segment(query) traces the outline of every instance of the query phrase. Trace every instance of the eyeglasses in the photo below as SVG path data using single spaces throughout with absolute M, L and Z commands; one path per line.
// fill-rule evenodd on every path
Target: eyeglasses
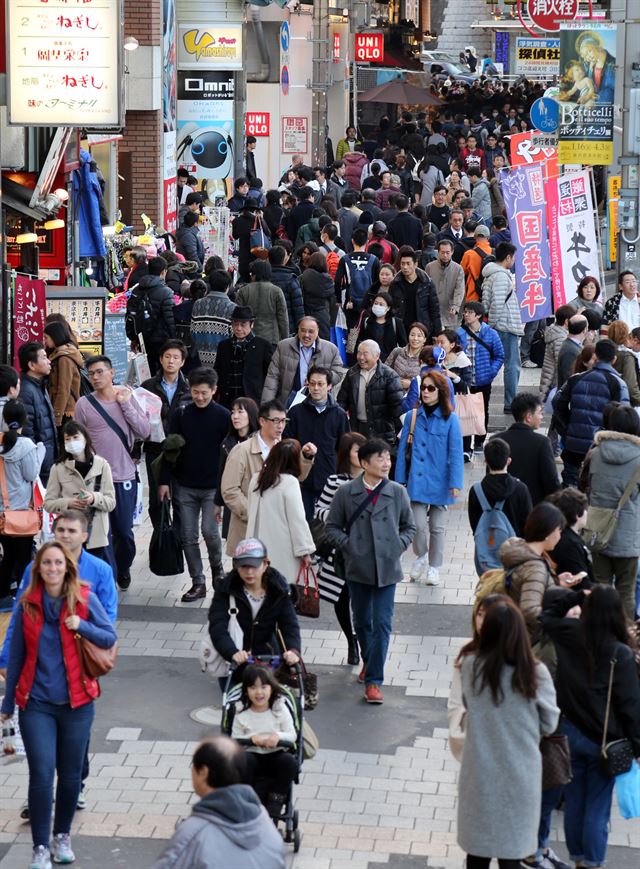
M 286 418 L 263 418 L 268 422 L 272 423 L 275 425 L 285 425 L 290 421 L 289 418 L 284 417 Z
M 437 391 L 437 387 L 433 385 L 424 385 L 421 387 L 422 391 L 426 391 L 430 393 L 436 392 Z
M 102 374 L 106 373 L 107 369 L 92 369 L 88 371 L 88 377 L 91 378 L 102 375 Z

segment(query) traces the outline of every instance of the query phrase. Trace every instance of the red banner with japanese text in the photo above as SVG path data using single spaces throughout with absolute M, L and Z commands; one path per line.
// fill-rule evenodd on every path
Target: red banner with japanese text
M 515 263 L 516 294 L 518 298 L 522 322 L 525 323 L 545 318 L 552 314 L 550 267 L 545 200 L 545 185 L 542 165 L 538 163 L 533 165 L 516 167 L 511 170 L 503 169 L 499 175 L 512 241 L 517 248 Z
M 46 311 L 46 285 L 44 281 L 25 274 L 17 274 L 15 278 L 13 296 L 13 350 L 14 366 L 19 369 L 18 350 L 23 344 L 33 341 L 42 341 Z

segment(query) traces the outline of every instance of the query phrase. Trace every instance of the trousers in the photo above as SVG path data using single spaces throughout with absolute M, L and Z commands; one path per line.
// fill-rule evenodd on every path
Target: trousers
M 204 585 L 205 578 L 199 543 L 199 519 L 210 562 L 212 581 L 223 573 L 221 540 L 214 514 L 215 489 L 197 489 L 181 486 L 174 481 L 172 488 L 173 502 L 179 506 L 181 538 L 189 572 L 193 585 Z
M 287 795 L 290 787 L 297 775 L 298 771 L 296 759 L 291 753 L 282 750 L 266 753 L 260 753 L 252 751 L 246 751 L 246 757 L 249 780 L 261 799 L 265 799 L 268 793 Z
M 596 581 L 610 585 L 614 584 L 622 600 L 625 613 L 630 620 L 634 621 L 636 605 L 636 580 L 638 569 L 638 557 L 613 557 L 600 553 L 593 553 L 593 570 Z
M 438 568 L 443 565 L 444 557 L 445 527 L 446 506 L 429 504 L 412 501 L 411 506 L 417 528 L 413 543 L 413 549 L 416 556 L 421 557 L 428 553 L 430 566 Z
M 353 616 L 354 628 L 360 645 L 363 662 L 366 666 L 365 683 L 381 685 L 384 679 L 384 666 L 387 655 L 392 626 L 395 596 L 395 584 L 383 587 L 366 585 L 362 583 L 347 580 Z
M 116 502 L 115 508 L 110 514 L 110 544 L 112 544 L 114 575 L 119 576 L 129 576 L 131 567 L 136 554 L 136 548 L 133 527 L 133 520 L 137 499 L 137 480 L 133 480 L 114 483 Z

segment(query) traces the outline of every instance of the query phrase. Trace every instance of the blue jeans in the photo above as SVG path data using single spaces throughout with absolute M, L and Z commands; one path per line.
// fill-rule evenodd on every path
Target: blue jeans
M 588 738 L 568 720 L 562 719 L 560 730 L 569 737 L 571 753 L 572 780 L 565 788 L 565 801 L 564 824 L 566 844 L 572 860 L 589 867 L 604 866 L 608 840 L 608 827 L 615 779 L 601 774 L 598 767 L 600 746 Z
M 366 667 L 365 684 L 382 685 L 384 678 L 384 669 L 392 627 L 396 584 L 383 587 L 371 586 L 347 580 L 350 596 L 354 627 L 360 646 L 363 661 Z
M 541 810 L 541 814 L 538 835 L 538 849 L 535 855 L 537 859 L 541 858 L 549 845 L 552 812 L 557 807 L 564 790 L 564 785 L 542 791 Z
M 181 539 L 189 573 L 193 585 L 205 585 L 205 577 L 199 542 L 199 520 L 208 553 L 212 578 L 212 582 L 223 574 L 222 559 L 222 545 L 217 523 L 214 515 L 216 489 L 195 489 L 182 486 L 174 481 L 172 485 L 173 500 L 179 506 Z
M 116 577 L 130 575 L 130 569 L 136 554 L 136 548 L 133 527 L 133 518 L 137 500 L 137 481 L 135 480 L 114 483 L 116 502 L 115 508 L 110 514 L 110 528 L 109 541 L 112 547 L 114 561 L 112 565 Z
M 49 846 L 51 835 L 51 821 L 54 774 L 58 774 L 53 833 L 69 833 L 81 787 L 83 771 L 95 711 L 93 701 L 73 710 L 69 704 L 53 704 L 31 698 L 28 702 L 26 708 L 19 713 L 19 723 L 28 761 L 29 773 L 28 800 L 33 843 L 34 847 L 41 845 Z
M 497 333 L 501 341 L 504 352 L 504 408 L 510 408 L 511 403 L 517 394 L 520 371 L 520 350 L 519 348 L 520 340 L 519 336 L 510 333 L 497 330 Z

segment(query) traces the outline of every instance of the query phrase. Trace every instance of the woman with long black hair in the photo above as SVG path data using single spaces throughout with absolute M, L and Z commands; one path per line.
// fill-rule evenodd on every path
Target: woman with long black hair
M 230 518 L 230 512 L 224 504 L 221 493 L 221 481 L 229 454 L 234 447 L 245 440 L 258 430 L 259 426 L 258 419 L 258 407 L 254 400 L 243 396 L 234 400 L 231 406 L 231 413 L 227 435 L 222 442 L 220 448 L 218 472 L 218 483 L 214 500 L 214 504 L 221 509 L 223 508 L 221 537 L 226 540 Z

